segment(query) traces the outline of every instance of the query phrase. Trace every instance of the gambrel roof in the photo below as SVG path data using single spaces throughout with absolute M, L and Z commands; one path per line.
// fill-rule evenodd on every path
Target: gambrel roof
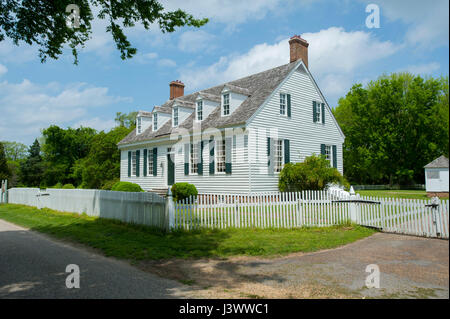
M 428 164 L 423 167 L 425 168 L 449 168 L 449 159 L 443 155 L 438 158 L 434 160 Z
M 213 128 L 220 128 L 241 125 L 245 123 L 286 77 L 296 66 L 300 65 L 300 61 L 296 61 L 246 77 L 226 83 L 207 89 L 177 98 L 166 102 L 158 108 L 158 112 L 171 113 L 172 108 L 175 103 L 181 106 L 193 106 L 199 94 L 206 99 L 216 101 L 220 101 L 221 93 L 225 87 L 236 93 L 247 95 L 248 97 L 233 113 L 225 117 L 221 117 L 221 105 L 217 106 L 201 124 L 202 129 Z M 192 130 L 195 117 L 195 111 L 182 123 L 177 127 L 172 127 L 172 120 L 169 120 L 155 132 L 149 127 L 142 133 L 137 135 L 135 129 L 117 144 L 119 145 L 128 144 L 150 140 L 154 138 L 165 136 L 182 129 Z

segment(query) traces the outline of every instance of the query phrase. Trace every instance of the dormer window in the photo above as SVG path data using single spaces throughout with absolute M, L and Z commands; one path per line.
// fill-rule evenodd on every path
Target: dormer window
M 223 94 L 223 115 L 226 116 L 230 114 L 230 97 L 229 93 L 225 93 L 227 94 Z
M 173 125 L 174 127 L 178 126 L 179 119 L 178 108 L 179 107 L 174 107 L 173 110 Z
M 158 120 L 157 113 L 154 113 L 153 116 L 153 131 L 157 131 L 158 127 Z
M 142 121 L 141 117 L 137 117 L 137 132 L 139 135 L 142 131 Z
M 197 113 L 196 111 L 197 117 L 197 121 L 202 121 L 203 119 L 203 101 L 198 101 L 197 104 Z

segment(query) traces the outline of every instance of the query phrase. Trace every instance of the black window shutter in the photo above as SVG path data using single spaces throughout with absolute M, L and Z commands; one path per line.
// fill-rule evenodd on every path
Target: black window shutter
M 231 151 L 232 145 L 232 138 L 226 138 L 225 141 L 225 170 L 226 174 L 231 174 L 232 170 L 232 166 L 231 159 L 232 158 L 231 154 L 232 150 Z
M 137 150 L 136 153 L 136 177 L 139 177 L 140 175 L 140 150 Z
M 316 103 L 317 102 L 313 101 L 313 122 L 315 123 L 317 120 L 317 116 Z
M 322 119 L 322 123 L 325 124 L 325 105 L 323 102 L 321 106 Z
M 214 139 L 211 139 L 209 142 L 210 152 L 209 169 L 209 174 L 212 175 L 214 174 L 215 170 L 214 153 Z
M 185 144 L 184 155 L 184 160 L 185 158 L 184 165 L 184 173 L 185 175 L 189 175 L 189 162 L 190 148 L 190 144 Z
M 128 177 L 131 177 L 131 160 L 132 156 L 131 151 L 128 151 Z
M 203 173 L 203 152 L 204 144 L 202 140 L 200 143 L 199 141 L 199 152 L 198 156 L 199 160 L 198 167 L 198 175 L 202 175 Z
M 147 156 L 148 156 L 147 151 L 148 153 L 147 149 L 144 149 L 143 154 L 143 176 L 147 176 L 148 163 Z
M 268 166 L 270 166 L 270 150 L 271 144 L 270 146 L 271 140 L 269 136 L 267 139 L 267 150 L 268 162 Z
M 324 155 L 325 155 L 325 144 L 321 144 L 321 154 Z
M 153 159 L 153 176 L 157 176 L 157 150 L 158 150 L 156 146 L 155 149 L 154 147 L 152 151 Z
M 337 149 L 336 145 L 334 145 L 332 146 L 333 158 L 333 167 L 337 168 Z
M 284 142 L 284 163 L 286 164 L 290 162 L 290 141 L 287 139 L 285 139 Z
M 290 117 L 291 117 L 291 95 L 289 94 L 287 94 L 287 116 Z

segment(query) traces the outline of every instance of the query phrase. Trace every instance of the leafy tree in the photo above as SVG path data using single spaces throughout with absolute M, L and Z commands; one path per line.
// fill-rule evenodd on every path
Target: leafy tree
M 125 128 L 130 128 L 134 129 L 134 128 L 136 125 L 136 117 L 138 113 L 139 112 L 131 112 L 127 114 L 126 113 L 118 112 L 117 111 L 115 121 L 118 126 L 127 127 Z
M 108 181 L 120 178 L 120 152 L 117 147 L 117 143 L 125 137 L 132 130 L 123 126 L 119 126 L 106 133 L 102 131 L 93 138 L 92 141 L 90 151 L 85 158 L 83 158 L 76 162 L 74 169 L 74 176 L 77 182 L 82 181 L 82 188 L 100 188 Z
M 12 161 L 18 161 L 25 158 L 27 155 L 27 146 L 21 143 L 17 142 L 2 141 L 1 143 L 3 143 L 7 160 Z
M 44 185 L 53 185 L 59 182 L 64 184 L 69 183 L 74 183 L 73 169 L 74 163 L 88 155 L 90 149 L 92 140 L 96 134 L 95 130 L 91 128 L 87 128 L 83 127 L 75 129 L 69 128 L 66 130 L 54 125 L 42 131 L 45 141 L 42 148 L 43 152 L 43 157 L 45 162 Z
M 34 142 L 30 147 L 28 151 L 28 155 L 25 160 L 21 162 L 20 166 L 19 177 L 20 183 L 32 187 L 39 187 L 43 179 L 44 169 L 44 165 L 43 160 L 41 156 L 41 152 L 40 145 L 36 138 Z
M 85 45 L 92 32 L 91 22 L 95 19 L 92 11 L 97 11 L 96 18 L 108 21 L 106 31 L 111 34 L 122 59 L 128 59 L 134 56 L 137 51 L 128 40 L 123 30 L 141 24 L 147 31 L 152 25 L 157 25 L 162 32 L 174 32 L 176 27 L 189 26 L 200 27 L 207 23 L 208 19 L 196 19 L 191 15 L 179 9 L 174 11 L 166 12 L 160 2 L 156 0 L 133 0 L 121 1 L 99 0 L 60 0 L 56 1 L 42 0 L 1 0 L 0 5 L 0 42 L 9 37 L 17 45 L 22 42 L 38 45 L 41 62 L 45 62 L 47 58 L 57 59 L 62 53 L 63 46 L 67 45 L 71 48 L 75 64 L 78 64 L 78 50 Z M 67 25 L 67 20 L 70 13 L 66 13 L 66 9 L 69 4 L 76 4 L 79 8 L 79 26 L 74 26 L 73 21 Z
M 0 180 L 7 179 L 9 179 L 11 174 L 10 169 L 7 163 L 7 160 L 3 143 L 1 141 L 0 143 Z
M 449 120 L 448 77 L 436 79 L 431 77 L 426 79 L 406 73 L 388 75 L 382 76 L 375 81 L 370 82 L 365 88 L 360 84 L 354 85 L 346 97 L 339 100 L 339 106 L 333 111 L 346 137 L 343 150 L 345 176 L 354 183 L 369 184 L 377 183 L 404 184 L 416 182 L 423 183 L 424 179 L 424 173 L 423 166 L 442 154 L 449 155 Z
M 287 192 L 309 190 L 322 190 L 329 184 L 340 184 L 348 187 L 348 183 L 346 181 L 336 168 L 331 167 L 329 161 L 322 155 L 319 156 L 313 155 L 305 158 L 304 162 L 298 163 L 289 163 L 285 165 L 280 173 L 278 186 L 280 191 Z

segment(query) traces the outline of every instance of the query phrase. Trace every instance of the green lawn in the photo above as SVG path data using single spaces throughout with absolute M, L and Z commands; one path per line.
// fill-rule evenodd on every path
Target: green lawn
M 194 257 L 222 257 L 236 255 L 270 256 L 281 255 L 293 252 L 308 252 L 332 248 L 349 243 L 373 234 L 374 230 L 350 224 L 324 228 L 274 229 L 240 229 L 181 231 L 166 233 L 147 227 L 127 224 L 117 221 L 95 218 L 77 214 L 63 213 L 47 209 L 39 210 L 35 208 L 21 205 L 8 204 L 0 206 L 0 218 L 5 220 L 58 238 L 83 244 L 98 249 L 106 255 L 131 260 L 142 260 L 163 259 L 177 257 L 185 258 Z
M 355 192 L 363 196 L 387 197 L 399 198 L 414 199 L 422 199 L 426 200 L 429 199 L 426 194 L 426 191 L 422 190 L 359 190 Z

